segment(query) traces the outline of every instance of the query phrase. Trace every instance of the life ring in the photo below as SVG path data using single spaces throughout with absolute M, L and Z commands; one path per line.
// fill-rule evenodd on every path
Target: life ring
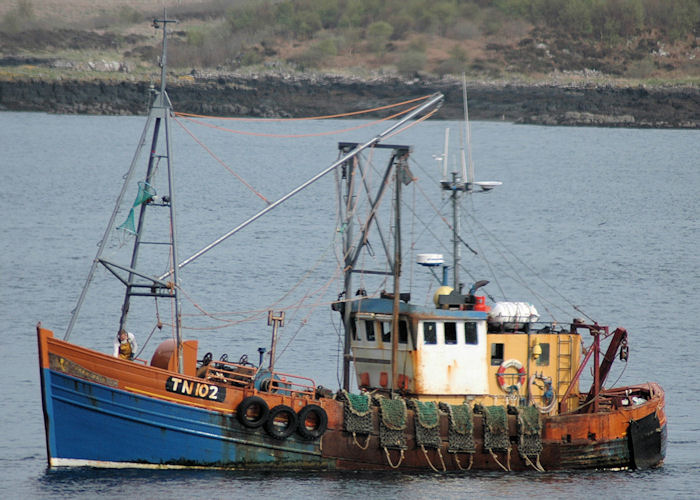
M 291 435 L 297 428 L 298 419 L 297 415 L 292 408 L 286 405 L 279 405 L 272 408 L 269 412 L 268 417 L 264 424 L 265 429 L 273 438 L 281 440 L 285 439 Z
M 253 429 L 262 426 L 267 420 L 270 411 L 266 402 L 261 398 L 257 396 L 251 396 L 244 399 L 237 408 L 236 412 L 237 418 L 243 426 Z
M 509 393 L 514 391 L 519 392 L 521 388 L 526 382 L 526 372 L 521 362 L 515 359 L 510 359 L 502 362 L 497 372 L 497 380 L 499 385 L 504 392 Z M 517 371 L 518 378 L 516 384 L 506 384 L 506 379 L 505 372 L 509 367 L 514 367 Z
M 297 430 L 301 437 L 308 440 L 314 440 L 320 438 L 325 432 L 327 430 L 328 418 L 326 411 L 320 406 L 313 404 L 309 404 L 300 410 L 297 415 L 298 421 Z

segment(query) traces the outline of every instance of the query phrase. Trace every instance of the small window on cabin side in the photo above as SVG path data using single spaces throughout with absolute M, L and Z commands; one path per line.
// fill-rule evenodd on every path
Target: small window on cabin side
M 500 343 L 492 343 L 491 346 L 491 365 L 494 366 L 500 365 L 504 360 L 504 344 Z
M 473 322 L 464 322 L 465 336 L 465 344 L 470 345 L 477 345 L 478 343 L 477 328 L 477 324 Z
M 399 324 L 399 335 L 398 342 L 401 344 L 407 344 L 408 342 L 408 325 L 406 321 L 400 321 Z
M 444 329 L 445 345 L 453 345 L 457 344 L 457 332 L 456 323 L 452 322 L 444 322 Z
M 386 322 L 380 322 L 381 337 L 383 342 L 390 342 L 391 340 L 391 324 Z
M 369 341 L 375 341 L 375 339 L 374 322 L 371 320 L 367 320 L 366 322 L 365 320 L 366 339 Z
M 550 343 L 538 343 L 541 349 L 541 353 L 536 362 L 536 366 L 549 366 L 550 358 Z
M 352 340 L 358 340 L 358 336 L 357 321 L 353 319 L 351 322 L 351 332 Z
M 424 336 L 424 344 L 437 344 L 436 323 L 434 322 L 425 322 L 423 326 L 425 327 L 423 332 Z

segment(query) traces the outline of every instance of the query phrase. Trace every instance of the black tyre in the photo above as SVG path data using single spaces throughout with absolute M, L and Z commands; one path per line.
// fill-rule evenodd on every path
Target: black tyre
M 237 418 L 242 425 L 248 428 L 257 428 L 263 425 L 267 420 L 269 413 L 269 408 L 266 402 L 261 398 L 257 396 L 251 396 L 246 398 L 241 402 L 236 411 Z
M 269 435 L 276 439 L 282 440 L 287 438 L 296 430 L 298 421 L 297 415 L 291 407 L 284 405 L 279 405 L 274 407 L 270 410 L 268 418 L 264 425 L 265 430 L 267 431 Z
M 297 430 L 300 436 L 308 440 L 314 440 L 319 438 L 324 434 L 327 429 L 328 421 L 328 417 L 324 409 L 319 406 L 314 404 L 310 404 L 300 410 L 298 414 L 298 421 Z

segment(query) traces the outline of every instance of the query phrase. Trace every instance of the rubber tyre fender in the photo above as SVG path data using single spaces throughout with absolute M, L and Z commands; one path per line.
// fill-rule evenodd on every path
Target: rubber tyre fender
M 249 396 L 242 401 L 237 407 L 236 414 L 238 421 L 244 426 L 252 429 L 260 427 L 267 421 L 270 411 L 266 402 L 261 398 L 257 396 Z M 250 409 L 256 406 L 260 407 L 259 408 L 258 414 L 252 418 L 248 413 Z
M 327 429 L 328 423 L 328 417 L 326 411 L 320 406 L 314 404 L 310 404 L 302 408 L 298 413 L 298 424 L 297 429 L 300 436 L 307 440 L 314 440 L 319 438 L 324 434 Z M 316 423 L 313 427 L 307 426 L 307 419 L 314 416 Z
M 269 435 L 276 439 L 283 440 L 293 434 L 297 428 L 298 422 L 298 416 L 292 408 L 286 405 L 279 405 L 272 408 L 264 425 L 265 429 Z M 275 419 L 280 416 L 285 416 L 287 420 L 286 426 L 280 426 L 275 424 Z

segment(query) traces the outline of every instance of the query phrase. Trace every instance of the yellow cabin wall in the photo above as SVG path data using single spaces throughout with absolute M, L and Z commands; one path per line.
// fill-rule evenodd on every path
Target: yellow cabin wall
M 492 361 L 493 344 L 503 344 L 503 361 L 514 359 L 521 363 L 525 371 L 527 387 L 521 387 L 519 394 L 521 398 L 531 396 L 533 400 L 539 404 L 543 404 L 543 390 L 529 383 L 531 379 L 536 373 L 546 377 L 551 377 L 554 391 L 558 401 L 564 395 L 579 366 L 581 354 L 581 337 L 577 334 L 559 333 L 555 334 L 547 333 L 488 333 L 487 338 L 489 394 L 505 398 L 506 393 L 498 383 L 497 374 L 501 363 L 494 364 L 497 360 Z M 532 353 L 535 344 L 539 344 L 544 351 L 545 345 L 549 344 L 549 351 L 548 362 L 544 359 L 545 353 L 535 360 Z M 571 399 L 578 399 L 579 388 L 577 383 L 571 395 Z M 506 373 L 516 374 L 515 368 L 507 368 Z M 514 376 L 509 380 L 515 380 Z

